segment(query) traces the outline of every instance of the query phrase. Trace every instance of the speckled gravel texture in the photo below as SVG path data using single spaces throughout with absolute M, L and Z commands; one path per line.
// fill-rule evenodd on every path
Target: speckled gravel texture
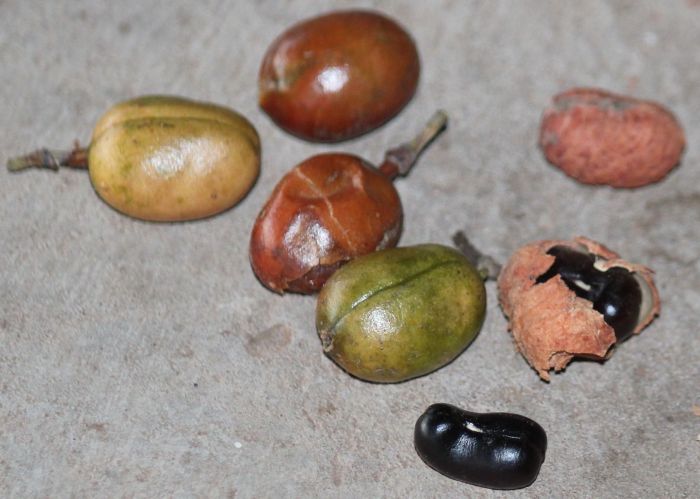
M 86 143 L 95 120 L 114 102 L 146 93 L 177 94 L 231 106 L 248 116 L 263 137 L 262 173 L 253 191 L 233 210 L 208 220 L 184 224 L 146 224 L 120 215 L 97 198 L 84 171 L 0 173 L 0 497 L 697 497 L 700 489 L 700 417 L 692 409 L 700 404 L 700 152 L 700 4 L 697 0 L 641 1 L 319 1 L 39 1 L 0 0 L 1 161 L 39 146 L 66 147 L 76 138 Z M 258 284 L 247 262 L 248 239 L 254 218 L 277 180 L 291 167 L 310 155 L 330 150 L 352 152 L 378 162 L 386 149 L 412 136 L 437 107 L 449 111 L 450 129 L 428 150 L 410 176 L 396 182 L 406 208 L 402 245 L 430 242 L 449 244 L 452 233 L 462 228 L 479 247 L 503 261 L 520 245 L 534 240 L 584 235 L 607 244 L 624 258 L 654 268 L 663 303 L 662 315 L 644 332 L 621 346 L 606 364 L 576 361 L 546 385 L 514 349 L 491 282 L 486 323 L 474 343 L 450 365 L 426 377 L 396 385 L 368 384 L 349 377 L 324 356 L 314 328 L 314 297 L 277 296 Z M 308 144 L 282 132 L 257 108 L 257 69 L 268 43 L 293 22 L 330 9 L 354 6 L 376 7 L 400 21 L 415 36 L 424 66 L 418 92 L 406 109 L 386 126 L 357 140 L 331 146 Z M 681 165 L 659 184 L 631 191 L 580 185 L 546 162 L 536 145 L 541 113 L 553 94 L 581 84 L 658 100 L 674 111 L 685 128 L 688 146 Z M 550 445 L 537 482 L 517 492 L 496 492 L 449 480 L 425 466 L 412 447 L 413 424 L 429 404 L 442 401 L 475 411 L 511 411 L 531 417 L 547 430 Z

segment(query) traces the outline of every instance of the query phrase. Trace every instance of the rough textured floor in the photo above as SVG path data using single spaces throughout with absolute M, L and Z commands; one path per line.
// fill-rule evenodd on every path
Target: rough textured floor
M 362 2 L 307 0 L 240 2 L 209 1 L 31 2 L 0 0 L 1 159 L 41 146 L 66 147 L 76 138 L 86 142 L 96 118 L 114 102 L 145 93 L 177 94 L 228 105 L 250 117 L 263 139 L 263 166 L 256 187 L 234 210 L 202 222 L 152 225 L 123 217 L 98 199 L 83 171 L 0 173 L 0 497 L 458 497 L 697 497 L 700 492 L 700 417 L 692 411 L 700 402 L 700 257 L 700 3 L 696 0 L 634 1 L 402 1 Z M 351 379 L 323 355 L 314 328 L 314 297 L 272 295 L 258 284 L 248 265 L 247 246 L 253 219 L 282 173 L 307 156 L 327 150 L 345 150 L 378 162 L 387 148 L 410 137 L 437 107 L 450 112 L 450 126 L 408 178 L 397 182 L 406 211 L 402 245 L 430 242 L 449 244 L 452 232 L 463 228 L 482 249 L 504 261 L 516 247 L 531 240 L 585 235 L 604 242 L 627 258 L 654 268 L 663 301 L 663 314 L 641 335 L 624 344 L 607 363 L 576 362 L 546 385 L 515 351 L 490 282 L 487 320 L 477 340 L 452 364 L 426 377 L 386 387 Z M 256 73 L 267 44 L 293 22 L 333 7 L 375 7 L 398 19 L 415 36 L 424 64 L 419 90 L 409 106 L 388 125 L 357 140 L 329 147 L 302 142 L 282 132 L 256 106 Z M 664 102 L 685 126 L 688 146 L 681 166 L 658 185 L 627 191 L 581 186 L 546 163 L 536 145 L 540 113 L 551 95 L 572 85 L 593 85 Z M 513 411 L 530 416 L 547 428 L 550 446 L 538 480 L 529 488 L 505 494 L 449 480 L 426 467 L 412 448 L 413 422 L 429 404 L 440 401 L 479 411 Z

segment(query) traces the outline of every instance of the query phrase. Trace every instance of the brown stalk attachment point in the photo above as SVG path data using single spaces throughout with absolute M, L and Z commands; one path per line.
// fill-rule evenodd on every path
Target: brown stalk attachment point
M 87 148 L 83 148 L 76 142 L 73 149 L 69 151 L 53 150 L 43 148 L 26 155 L 12 158 L 8 160 L 7 165 L 8 170 L 14 172 L 34 167 L 39 168 L 45 168 L 57 171 L 61 167 L 66 167 L 86 169 L 88 166 L 88 152 Z
M 423 129 L 414 139 L 391 150 L 387 151 L 384 161 L 379 168 L 379 171 L 389 178 L 393 179 L 398 176 L 406 176 L 425 148 L 446 128 L 448 117 L 444 111 L 441 110 L 436 112 Z

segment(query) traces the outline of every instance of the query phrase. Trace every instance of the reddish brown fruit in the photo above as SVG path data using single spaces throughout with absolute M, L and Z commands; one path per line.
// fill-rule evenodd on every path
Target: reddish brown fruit
M 250 253 L 254 271 L 266 286 L 278 292 L 285 290 L 308 293 L 316 291 L 334 270 L 352 255 L 361 254 L 396 245 L 401 227 L 402 209 L 398 195 L 391 181 L 357 156 L 346 154 L 322 154 L 310 158 L 298 165 L 282 178 L 259 216 L 252 233 Z
M 378 169 L 357 156 L 340 153 L 330 153 L 313 156 L 295 167 L 281 179 L 258 216 L 251 235 L 250 250 L 251 265 L 256 275 L 265 286 L 279 293 L 287 291 L 309 293 L 317 292 L 334 271 L 344 263 L 357 256 L 396 245 L 401 231 L 403 213 L 399 196 L 391 180 L 397 175 L 405 175 L 423 149 L 446 124 L 446 116 L 439 112 L 415 140 L 388 152 L 385 161 Z
M 661 180 L 679 161 L 685 145 L 684 131 L 672 113 L 657 103 L 640 100 L 595 89 L 575 88 L 555 96 L 551 106 L 545 111 L 542 119 L 539 142 L 548 161 L 578 181 L 589 184 L 602 184 L 625 188 L 638 187 Z
M 518 349 L 543 380 L 549 381 L 549 370 L 562 371 L 574 356 L 605 360 L 611 353 L 611 348 L 632 334 L 637 334 L 653 320 L 660 310 L 660 299 L 649 268 L 621 260 L 618 255 L 599 243 L 579 236 L 572 241 L 545 240 L 526 245 L 517 250 L 502 270 L 498 280 L 499 300 L 503 310 L 509 319 L 509 326 Z M 575 258 L 567 264 L 561 255 Z M 630 283 L 636 289 L 630 293 Z
M 378 13 L 366 11 L 340 11 L 305 20 L 287 30 L 272 43 L 263 59 L 259 76 L 259 98 L 262 109 L 283 129 L 306 140 L 325 142 L 341 141 L 361 135 L 381 125 L 399 112 L 408 102 L 416 90 L 420 69 L 419 58 L 414 42 L 405 30 L 392 20 Z

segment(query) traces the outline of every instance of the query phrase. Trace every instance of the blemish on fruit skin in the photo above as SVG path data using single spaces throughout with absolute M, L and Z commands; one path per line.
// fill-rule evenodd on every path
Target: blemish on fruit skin
M 115 187 L 115 191 L 122 197 L 125 204 L 130 204 L 132 201 L 130 190 L 127 186 L 123 185 L 118 185 Z
M 134 165 L 130 162 L 126 161 L 120 167 L 120 171 L 121 175 L 125 177 L 126 176 L 132 171 Z
M 305 72 L 314 66 L 316 62 L 311 54 L 305 56 L 300 62 L 293 64 L 289 64 L 285 66 L 281 64 L 274 64 L 275 70 L 271 75 L 265 77 L 261 77 L 260 84 L 260 97 L 261 103 L 264 102 L 267 92 L 284 92 L 289 91 L 304 74 Z

